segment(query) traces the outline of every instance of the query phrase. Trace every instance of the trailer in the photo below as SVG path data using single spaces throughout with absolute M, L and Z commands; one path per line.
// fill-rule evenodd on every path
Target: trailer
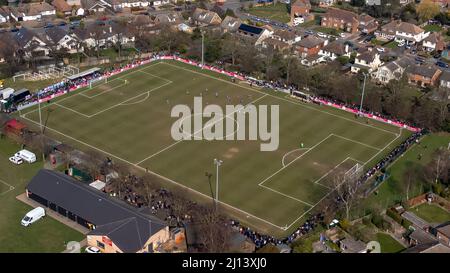
M 0 92 L 0 101 L 1 99 L 5 100 L 9 98 L 11 94 L 13 94 L 15 90 L 11 88 L 4 88 L 6 89 L 1 89 Z

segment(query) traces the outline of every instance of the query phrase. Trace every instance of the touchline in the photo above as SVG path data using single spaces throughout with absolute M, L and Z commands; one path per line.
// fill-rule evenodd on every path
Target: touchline
M 171 114 L 171 118 L 178 118 L 171 127 L 171 134 L 173 139 L 177 141 L 186 140 L 225 140 L 229 141 L 240 140 L 244 140 L 261 141 L 260 146 L 260 151 L 274 151 L 278 149 L 279 143 L 279 105 L 270 105 L 270 118 L 269 115 L 269 106 L 248 104 L 244 106 L 240 104 L 236 105 L 226 105 L 224 112 L 221 106 L 213 104 L 209 104 L 203 107 L 202 97 L 194 97 L 193 109 L 187 105 L 181 104 L 172 107 Z

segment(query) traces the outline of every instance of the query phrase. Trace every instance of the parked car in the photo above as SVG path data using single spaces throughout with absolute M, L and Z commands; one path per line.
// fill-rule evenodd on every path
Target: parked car
M 444 68 L 448 68 L 450 66 L 448 64 L 442 61 L 437 61 L 436 64 L 437 65 L 440 67 Z
M 101 253 L 100 249 L 99 249 L 96 247 L 90 246 L 88 247 L 84 250 L 88 253 Z
M 377 51 L 381 52 L 385 52 L 385 48 L 381 47 L 376 47 Z
M 17 165 L 19 165 L 23 163 L 23 162 L 22 158 L 15 156 L 13 156 L 9 158 L 9 161 Z
M 27 213 L 22 220 L 21 223 L 24 226 L 28 226 L 33 223 L 44 217 L 45 217 L 45 209 L 41 207 L 37 207 Z

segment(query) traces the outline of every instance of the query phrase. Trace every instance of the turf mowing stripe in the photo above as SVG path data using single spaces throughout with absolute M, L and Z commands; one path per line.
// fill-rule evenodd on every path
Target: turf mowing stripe
M 340 115 L 338 115 L 325 111 L 320 110 L 313 107 L 296 102 L 276 96 L 269 94 L 256 90 L 256 89 L 230 82 L 220 78 L 216 78 L 207 74 L 202 73 L 176 65 L 170 63 L 164 62 L 160 63 L 165 64 L 171 66 L 194 73 L 207 77 L 211 78 L 216 80 L 225 82 L 229 84 L 238 86 L 245 89 L 250 90 L 257 93 L 266 94 L 271 97 L 281 100 L 286 101 L 293 104 L 301 106 L 308 109 L 316 111 L 333 116 L 352 122 L 360 125 L 365 126 L 391 134 L 397 135 L 396 133 L 368 124 L 355 121 L 351 119 L 346 118 Z
M 54 132 L 72 140 L 82 144 L 88 147 L 101 152 L 112 157 L 136 167 L 143 171 L 145 171 L 154 175 L 161 179 L 169 182 L 188 190 L 207 198 L 207 199 L 214 200 L 213 198 L 203 193 L 193 189 L 180 183 L 166 177 L 160 174 L 142 167 L 134 164 L 127 160 L 105 151 L 87 143 L 65 134 L 47 126 L 46 128 Z M 269 221 L 256 216 L 219 200 L 218 202 L 223 205 L 241 213 L 242 214 L 246 215 L 265 223 L 284 231 L 287 228 L 274 224 Z M 33 123 L 39 127 L 39 123 L 24 116 L 23 118 Z
M 179 143 L 183 141 L 184 140 L 179 140 L 175 142 L 166 147 L 159 151 L 151 155 L 136 163 L 134 164 L 137 165 L 138 165 L 167 150 L 171 148 Z M 220 119 L 215 122 L 210 124 L 210 127 L 217 123 L 222 121 L 228 117 L 228 116 L 233 115 L 238 111 L 240 110 L 238 109 L 224 116 Z M 246 106 L 254 103 L 267 96 L 267 94 L 264 95 L 252 101 L 245 105 Z M 201 129 L 194 132 L 189 135 L 189 137 L 194 136 L 198 133 L 202 131 L 203 131 L 204 128 L 208 128 L 206 127 L 202 127 Z

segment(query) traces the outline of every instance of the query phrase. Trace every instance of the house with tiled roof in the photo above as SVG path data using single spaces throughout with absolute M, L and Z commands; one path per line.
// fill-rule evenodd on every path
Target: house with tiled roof
M 409 82 L 420 86 L 421 87 L 432 86 L 436 86 L 437 83 L 442 71 L 435 66 L 421 65 L 415 65 L 407 69 L 407 70 Z M 406 211 L 401 217 L 405 217 L 403 215 L 407 213 Z
M 378 23 L 374 18 L 369 15 L 365 14 L 361 14 L 363 15 L 360 15 L 358 21 L 359 21 L 358 30 L 363 33 L 366 34 L 372 33 L 379 28 L 378 27 Z
M 11 13 L 9 8 L 7 7 L 0 7 L 0 23 L 5 23 L 9 21 L 10 19 L 10 13 Z
M 10 17 L 16 21 L 30 21 L 39 20 L 44 17 L 49 16 L 53 16 L 57 13 L 54 7 L 46 2 L 42 2 L 38 3 L 22 3 L 15 7 L 10 7 L 10 12 L 11 10 Z
M 357 33 L 359 24 L 358 15 L 350 11 L 343 10 L 334 8 L 330 8 L 322 17 L 321 22 L 321 26 L 329 28 L 333 28 L 342 30 L 348 32 L 353 33 Z
M 444 50 L 445 44 L 445 42 L 441 35 L 439 33 L 433 32 L 427 37 L 423 40 L 422 45 L 422 46 L 424 50 L 429 52 L 436 51 L 440 51 Z
M 390 82 L 392 80 L 400 80 L 403 75 L 405 70 L 410 66 L 414 65 L 414 59 L 413 61 L 410 57 L 404 56 L 396 60 L 388 63 L 379 67 L 374 76 L 374 79 L 379 83 L 386 84 Z
M 157 25 L 165 24 L 168 25 L 177 25 L 183 22 L 183 18 L 180 13 L 176 12 L 172 12 L 168 13 L 162 13 L 155 15 L 154 23 Z
M 450 247 L 450 222 L 449 222 L 442 224 L 435 227 L 436 232 L 436 236 L 439 241 L 439 242 L 448 247 Z
M 318 55 L 320 49 L 326 45 L 328 41 L 314 36 L 313 35 L 309 35 L 296 44 L 296 48 L 300 57 L 304 58 L 312 56 Z
M 345 56 L 350 57 L 350 55 L 352 51 L 348 44 L 346 44 L 341 41 L 336 40 L 332 42 L 331 42 L 326 45 L 321 49 L 320 50 L 318 54 L 324 56 L 328 59 L 330 60 L 334 60 L 339 57 L 341 56 Z
M 420 42 L 426 38 L 430 33 L 415 25 L 407 22 L 397 21 L 391 21 L 391 22 L 381 27 L 381 29 L 375 32 L 377 39 L 386 40 L 394 40 L 399 43 L 413 44 Z
M 314 15 L 310 14 L 311 4 L 309 0 L 296 0 L 291 6 L 291 24 L 295 26 L 312 20 L 314 19 Z
M 276 29 L 273 31 L 272 38 L 285 43 L 292 45 L 298 42 L 302 39 L 302 34 L 294 30 L 278 29 Z
M 380 57 L 379 53 L 375 50 L 368 50 L 363 53 L 359 54 L 355 57 L 355 61 L 351 68 L 351 72 L 356 73 L 361 72 L 359 71 L 364 70 L 369 73 L 375 72 L 383 63 L 380 58 Z
M 237 31 L 241 23 L 242 23 L 240 19 L 230 16 L 226 16 L 222 22 L 221 23 L 221 28 L 223 33 L 233 33 Z
M 72 6 L 69 5 L 66 1 L 67 0 L 53 0 L 51 4 L 55 7 L 56 11 L 67 16 L 68 16 L 72 14 Z
M 441 87 L 448 88 L 450 89 L 450 71 L 444 70 L 440 76 L 439 79 L 440 84 L 439 84 Z
M 242 23 L 239 27 L 236 33 L 237 33 L 238 37 L 251 41 L 254 45 L 260 45 L 264 39 L 270 38 L 273 33 L 273 32 L 266 28 L 259 27 L 246 24 Z
M 38 35 L 38 33 L 27 28 L 22 27 L 21 29 L 13 34 L 13 38 L 18 45 L 21 52 L 25 58 L 38 57 L 36 58 L 44 57 L 48 56 L 52 49 L 49 46 L 49 42 L 44 35 Z
M 47 36 L 47 40 L 51 42 L 51 46 L 53 50 L 65 50 L 69 53 L 83 52 L 83 47 L 81 42 L 78 38 L 74 33 L 70 33 L 66 27 L 60 27 L 56 26 L 56 27 L 47 28 L 43 30 Z
M 215 12 L 199 8 L 196 8 L 192 16 L 193 23 L 198 26 L 202 26 L 219 25 L 221 24 L 222 20 L 219 15 Z
M 89 13 L 93 14 L 98 13 L 102 13 L 106 11 L 108 9 L 112 9 L 112 5 L 103 0 L 81 0 L 80 3 L 82 8 Z

